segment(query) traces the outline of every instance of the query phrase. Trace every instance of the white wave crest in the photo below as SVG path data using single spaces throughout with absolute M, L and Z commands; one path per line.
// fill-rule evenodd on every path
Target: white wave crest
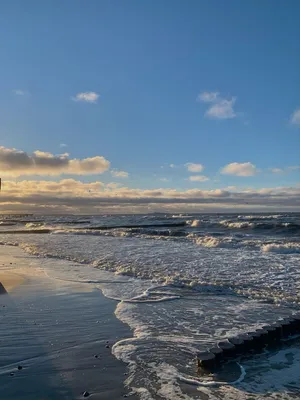
M 25 226 L 27 228 L 32 228 L 30 229 L 39 228 L 46 225 L 44 224 L 46 223 L 37 223 L 29 222 L 31 223 L 26 223 Z
M 296 253 L 300 253 L 300 243 L 294 242 L 288 242 L 290 243 L 280 244 L 272 243 L 263 245 L 261 248 L 262 251 L 265 252 L 281 253 L 286 254 Z
M 238 229 L 249 228 L 253 228 L 254 226 L 254 224 L 250 222 L 233 222 L 229 220 L 222 220 L 221 222 L 220 220 L 220 225 L 222 225 L 229 228 Z
M 200 220 L 194 219 L 196 220 L 188 220 L 187 223 L 189 225 L 192 227 L 196 227 L 200 226 Z
M 262 220 L 267 219 L 277 219 L 283 217 L 283 215 L 275 214 L 273 215 L 238 215 L 238 219 L 246 219 L 250 220 L 255 219 L 257 220 L 262 219 Z
M 191 219 L 192 216 L 184 214 L 176 214 L 172 215 L 172 218 L 189 218 L 190 217 Z
M 195 241 L 195 243 L 204 247 L 219 247 L 221 244 L 221 240 L 215 237 L 209 236 L 206 236 L 202 237 L 198 237 Z

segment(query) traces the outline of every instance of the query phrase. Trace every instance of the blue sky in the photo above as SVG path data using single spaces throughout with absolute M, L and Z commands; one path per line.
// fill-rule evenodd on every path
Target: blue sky
M 103 1 L 10 1 L 1 1 L 0 12 L 1 72 L 0 109 L 0 145 L 7 149 L 16 149 L 29 154 L 38 150 L 56 155 L 67 152 L 70 158 L 84 159 L 89 157 L 102 156 L 112 164 L 110 168 L 127 172 L 128 178 L 112 177 L 108 170 L 100 175 L 88 174 L 75 178 L 85 182 L 99 181 L 106 183 L 118 180 L 127 187 L 144 189 L 169 188 L 184 190 L 195 188 L 206 190 L 232 186 L 255 189 L 282 186 L 295 186 L 299 181 L 299 169 L 287 168 L 299 166 L 300 84 L 300 48 L 299 1 L 213 1 Z M 219 171 L 231 162 L 241 164 L 248 172 L 239 177 L 239 165 L 223 174 Z M 51 176 L 34 173 L 32 179 L 61 180 L 61 175 Z M 205 168 L 194 173 L 188 170 L 186 163 L 199 163 Z M 206 176 L 196 181 L 190 181 L 190 176 Z

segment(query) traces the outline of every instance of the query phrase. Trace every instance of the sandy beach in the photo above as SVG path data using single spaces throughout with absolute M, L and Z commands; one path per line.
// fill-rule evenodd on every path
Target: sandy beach
M 58 282 L 46 276 L 40 266 L 44 260 L 25 254 L 20 248 L 1 246 L 0 261 L 0 280 L 7 293 L 0 296 L 0 374 L 1 400 L 22 400 L 79 399 L 87 397 L 94 399 L 121 399 L 128 395 L 123 383 L 126 378 L 126 365 L 115 358 L 111 353 L 112 346 L 118 339 L 131 336 L 130 329 L 115 318 L 114 311 L 116 306 L 115 302 L 104 297 L 99 290 L 87 290 L 85 285 Z

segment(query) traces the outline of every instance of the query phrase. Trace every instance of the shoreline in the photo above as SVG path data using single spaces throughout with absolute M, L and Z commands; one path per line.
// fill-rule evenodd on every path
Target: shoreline
M 0 383 L 3 400 L 38 400 L 42 398 L 71 400 L 84 398 L 82 393 L 87 392 L 92 399 L 117 400 L 127 397 L 129 393 L 124 384 L 128 372 L 125 364 L 113 356 L 112 347 L 118 340 L 133 336 L 129 327 L 117 319 L 114 314 L 117 302 L 105 297 L 99 289 L 86 290 L 86 285 L 74 284 L 67 282 L 59 282 L 47 276 L 41 267 L 42 259 L 28 255 L 18 247 L 1 246 L 0 263 L 0 280 L 8 294 L 0 294 Z M 52 260 L 57 264 L 60 260 Z M 130 395 L 131 400 L 137 398 Z

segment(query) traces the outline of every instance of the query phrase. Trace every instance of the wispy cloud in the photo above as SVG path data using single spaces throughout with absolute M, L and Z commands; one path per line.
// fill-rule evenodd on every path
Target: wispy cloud
M 299 108 L 295 110 L 292 114 L 290 118 L 290 122 L 295 125 L 298 126 L 300 126 L 300 108 Z
M 197 100 L 198 101 L 211 104 L 205 113 L 205 116 L 212 119 L 218 119 L 222 120 L 227 119 L 231 119 L 237 117 L 237 113 L 235 112 L 234 107 L 236 101 L 236 97 L 232 97 L 228 99 L 221 97 L 219 92 L 203 92 L 198 95 Z
M 20 96 L 26 96 L 27 94 L 27 97 L 30 93 L 27 91 L 19 89 L 14 89 L 13 92 L 15 95 Z
M 163 182 L 167 182 L 171 181 L 167 178 L 163 177 L 163 178 L 158 179 Z
M 129 173 L 125 171 L 117 170 L 111 170 L 111 174 L 113 177 L 120 178 L 127 178 L 129 177 Z
M 160 166 L 161 169 L 168 168 L 173 168 L 171 169 L 178 167 L 174 164 L 172 163 L 170 164 L 165 164 Z
M 189 172 L 191 172 L 195 173 L 203 171 L 204 167 L 202 164 L 192 163 L 186 163 L 185 165 Z
M 284 170 L 280 168 L 269 168 L 269 172 L 270 171 L 275 174 L 279 174 L 284 172 Z
M 188 177 L 189 181 L 196 182 L 205 182 L 209 180 L 210 179 L 206 176 L 202 175 L 193 175 L 193 176 Z
M 98 94 L 95 92 L 83 92 L 76 94 L 76 96 L 71 98 L 74 101 L 92 103 L 97 103 L 98 97 L 99 99 L 99 94 Z
M 217 101 L 219 98 L 220 93 L 218 92 L 201 92 L 197 97 L 197 101 L 206 102 L 204 103 L 209 103 Z
M 62 148 L 68 147 L 66 146 L 68 145 L 64 143 L 60 143 L 59 147 Z
M 222 174 L 239 176 L 244 177 L 253 176 L 257 174 L 258 170 L 255 165 L 250 162 L 240 163 L 235 162 L 233 163 L 228 164 L 221 169 Z
M 67 153 L 57 155 L 47 152 L 36 150 L 32 154 L 12 148 L 6 148 L 0 145 L 0 176 L 5 176 L 16 177 L 29 175 L 50 176 L 58 176 L 63 174 L 78 175 L 86 175 L 99 174 L 109 169 L 111 163 L 102 156 L 98 156 L 82 159 L 71 159 Z
M 273 173 L 276 174 L 284 174 L 299 170 L 300 170 L 300 166 L 287 166 L 289 167 L 279 168 L 269 168 L 268 170 Z

